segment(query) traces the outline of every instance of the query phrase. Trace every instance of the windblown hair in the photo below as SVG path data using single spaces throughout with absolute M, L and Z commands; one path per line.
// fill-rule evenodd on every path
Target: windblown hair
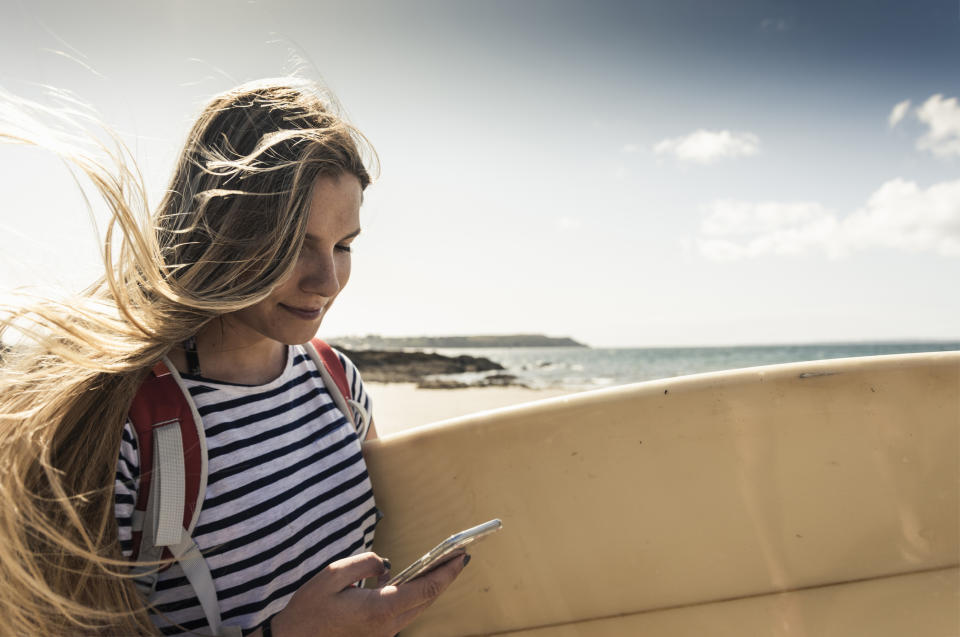
M 0 338 L 18 333 L 24 342 L 5 351 L 0 369 L 0 611 L 0 635 L 157 635 L 120 551 L 114 514 L 113 489 L 121 435 L 129 405 L 148 370 L 173 346 L 185 340 L 214 317 L 258 303 L 293 270 L 305 235 L 311 187 L 319 176 L 355 175 L 365 189 L 370 179 L 363 159 L 373 152 L 363 137 L 334 112 L 312 84 L 287 78 L 246 84 L 216 97 L 205 108 L 189 134 L 168 190 L 153 215 L 148 212 L 142 181 L 129 154 L 113 134 L 110 143 L 97 142 L 97 153 L 81 150 L 57 130 L 78 126 L 84 116 L 70 107 L 46 108 L 10 97 L 0 104 L 0 141 L 42 146 L 56 153 L 90 180 L 112 214 L 103 236 L 104 277 L 72 299 L 38 299 L 0 309 Z M 58 125 L 37 125 L 40 111 Z

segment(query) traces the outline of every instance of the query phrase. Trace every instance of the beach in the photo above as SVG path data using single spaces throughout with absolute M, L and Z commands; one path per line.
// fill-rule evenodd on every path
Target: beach
M 513 386 L 503 387 L 475 387 L 456 389 L 419 389 L 415 383 L 389 383 L 369 382 L 365 384 L 373 402 L 373 413 L 378 433 L 383 436 L 421 425 L 482 411 L 569 394 L 575 390 L 558 388 L 544 389 L 531 389 Z
M 374 415 L 378 431 L 384 435 L 413 427 L 483 411 L 589 390 L 699 373 L 802 361 L 960 349 L 960 342 L 909 342 L 802 345 L 667 348 L 503 347 L 470 350 L 446 349 L 427 354 L 418 351 L 344 350 L 359 368 L 374 404 Z

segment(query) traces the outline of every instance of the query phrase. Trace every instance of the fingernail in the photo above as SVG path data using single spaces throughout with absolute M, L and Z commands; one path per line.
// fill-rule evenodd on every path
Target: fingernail
M 466 567 L 469 563 L 471 559 L 471 555 L 467 554 L 464 558 L 463 563 L 463 567 Z
M 391 564 L 390 560 L 386 558 L 382 558 L 382 563 L 385 570 L 386 571 L 392 570 L 391 569 Z

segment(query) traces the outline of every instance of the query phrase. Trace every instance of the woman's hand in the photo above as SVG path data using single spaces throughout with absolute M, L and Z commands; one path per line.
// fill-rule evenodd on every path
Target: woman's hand
M 352 586 L 355 582 L 368 578 L 383 578 L 388 573 L 383 560 L 371 551 L 334 562 L 311 579 L 294 594 L 286 608 L 273 618 L 271 626 L 274 637 L 345 637 L 349 636 L 392 637 L 410 623 L 438 597 L 462 571 L 468 558 L 462 553 L 427 573 L 399 586 L 385 586 L 375 589 L 363 589 Z

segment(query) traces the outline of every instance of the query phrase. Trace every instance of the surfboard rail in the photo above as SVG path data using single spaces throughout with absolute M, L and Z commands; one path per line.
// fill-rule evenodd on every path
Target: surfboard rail
M 411 561 L 448 534 L 498 516 L 505 530 L 473 549 L 475 557 L 459 579 L 404 635 L 578 635 L 633 634 L 625 626 L 645 626 L 655 634 L 683 634 L 684 621 L 730 616 L 770 628 L 765 634 L 795 635 L 783 626 L 824 625 L 832 605 L 838 630 L 858 616 L 862 630 L 884 636 L 897 622 L 856 612 L 899 589 L 898 597 L 917 618 L 912 635 L 942 635 L 945 622 L 956 622 L 960 592 L 957 575 L 960 529 L 960 351 L 793 363 L 672 378 L 565 396 L 458 418 L 394 434 L 369 444 L 365 452 L 383 518 L 374 549 L 398 565 Z M 713 626 L 712 634 L 742 634 Z M 622 632 L 601 632 L 605 623 Z

